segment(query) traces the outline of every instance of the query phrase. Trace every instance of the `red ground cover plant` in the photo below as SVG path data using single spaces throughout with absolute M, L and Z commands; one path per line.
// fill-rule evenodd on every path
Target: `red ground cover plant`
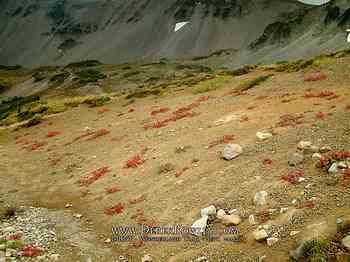
M 153 116 L 158 115 L 156 114 L 164 113 L 170 111 L 170 108 L 164 107 L 162 107 L 156 110 L 151 111 L 150 115 Z
M 224 135 L 223 137 L 210 143 L 208 147 L 209 148 L 215 147 L 216 146 L 220 144 L 224 144 L 228 143 L 233 140 L 234 140 L 234 135 Z
M 128 113 L 131 113 L 135 111 L 135 109 L 134 108 L 130 108 L 128 111 Z
M 129 199 L 129 204 L 135 204 L 140 203 L 144 201 L 146 201 L 146 196 L 144 195 L 140 195 L 142 196 L 139 196 Z
M 145 242 L 142 240 L 136 240 L 132 242 L 132 246 L 136 248 L 139 248 L 145 245 Z
M 307 92 L 305 93 L 304 98 L 324 98 L 337 97 L 339 96 L 334 93 L 335 92 L 329 91 L 322 91 L 317 93 Z
M 341 181 L 342 186 L 347 187 L 350 185 L 350 170 L 349 168 L 345 170 L 344 169 L 342 176 L 342 183 Z
M 202 96 L 197 99 L 198 102 L 202 102 L 206 101 L 210 99 L 210 96 Z
M 316 112 L 315 115 L 316 119 L 324 120 L 327 116 L 327 113 L 321 112 Z
M 40 142 L 36 141 L 31 144 L 27 146 L 25 146 L 23 147 L 29 151 L 35 151 L 41 148 L 47 144 L 46 142 Z
M 324 72 L 317 71 L 319 72 L 314 72 L 309 74 L 304 77 L 304 81 L 318 81 L 323 80 L 327 78 L 326 74 L 322 73 Z
M 262 223 L 266 223 L 269 219 L 270 221 L 270 215 L 269 211 L 265 210 L 263 211 L 262 211 L 258 214 L 259 222 Z
M 101 114 L 105 113 L 110 111 L 110 109 L 106 108 L 102 108 L 98 110 L 98 113 Z
M 41 255 L 41 251 L 37 248 L 32 246 L 33 245 L 25 245 L 22 250 L 22 252 L 23 256 L 28 257 L 37 257 Z
M 79 182 L 81 186 L 88 186 L 100 179 L 100 178 L 104 176 L 109 172 L 112 170 L 107 166 L 100 168 L 92 172 L 91 173 L 91 174 L 80 179 Z
M 273 161 L 271 159 L 267 158 L 268 159 L 264 159 L 263 162 L 264 165 L 269 166 L 267 165 L 272 165 Z
M 144 163 L 146 160 L 142 158 L 143 157 L 139 154 L 136 155 L 131 158 L 132 159 L 127 160 L 126 167 L 127 168 L 136 168 Z
M 51 138 L 57 136 L 61 134 L 61 132 L 57 131 L 50 131 L 48 132 L 46 137 L 49 138 Z
M 123 213 L 125 207 L 124 206 L 122 203 L 120 203 L 116 204 L 116 205 L 109 208 L 106 208 L 104 211 L 105 214 L 108 215 L 120 214 Z
M 302 114 L 285 114 L 281 116 L 280 115 L 280 120 L 277 124 L 277 125 L 283 127 L 294 126 L 305 123 L 304 122 L 304 117 L 306 117 Z
M 8 240 L 20 240 L 22 238 L 22 234 L 12 234 L 14 235 L 10 235 L 7 239 Z
M 117 186 L 113 186 L 105 188 L 105 192 L 108 194 L 111 194 L 121 191 Z
M 176 172 L 175 177 L 179 177 L 183 175 L 185 171 L 189 170 L 189 167 L 185 167 L 180 170 Z
M 311 209 L 315 207 L 315 203 L 313 201 L 309 200 L 307 201 L 303 201 L 305 202 L 300 203 L 297 205 L 297 209 L 300 209 L 307 208 Z
M 291 172 L 287 175 L 281 176 L 282 180 L 286 181 L 292 184 L 298 184 L 299 182 L 299 178 L 304 176 L 304 172 L 302 171 L 294 171 L 292 172 Z
M 350 105 L 348 105 L 345 107 L 345 111 L 350 112 Z

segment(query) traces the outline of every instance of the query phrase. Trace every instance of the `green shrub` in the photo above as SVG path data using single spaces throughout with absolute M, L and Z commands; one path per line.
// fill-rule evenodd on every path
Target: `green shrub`
M 57 82 L 61 83 L 65 81 L 70 75 L 70 73 L 68 72 L 61 72 L 63 73 L 59 73 L 55 75 L 50 78 L 50 82 Z
M 84 60 L 86 61 L 75 62 L 71 63 L 66 66 L 67 68 L 71 68 L 88 67 L 92 67 L 102 65 L 102 63 L 100 61 L 96 60 Z
M 243 83 L 243 84 L 240 85 L 239 90 L 240 91 L 246 91 L 266 81 L 271 77 L 274 75 L 272 74 L 268 74 L 270 75 L 261 76 Z
M 9 83 L 5 81 L 0 79 L 0 94 L 4 92 L 11 87 L 10 83 Z
M 303 256 L 306 260 L 304 261 L 311 262 L 319 262 L 330 261 L 329 258 L 329 250 L 331 242 L 329 240 L 323 239 L 314 239 L 304 243 L 302 250 Z
M 96 82 L 101 79 L 105 79 L 107 76 L 99 71 L 92 69 L 87 69 L 85 70 L 84 70 L 76 72 L 76 74 L 78 77 L 79 83 L 84 84 L 86 84 L 92 82 Z

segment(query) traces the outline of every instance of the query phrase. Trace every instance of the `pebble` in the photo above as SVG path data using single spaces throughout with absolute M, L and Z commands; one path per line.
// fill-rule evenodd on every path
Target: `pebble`
M 346 237 L 342 239 L 342 243 L 346 248 L 350 250 L 350 235 L 346 236 Z
M 226 215 L 222 217 L 222 220 L 221 218 L 223 224 L 227 226 L 233 225 L 237 225 L 241 223 L 242 219 L 241 220 L 240 216 L 232 214 L 233 215 Z
M 290 236 L 294 236 L 300 233 L 300 231 L 291 231 L 290 234 Z
M 142 256 L 142 260 L 140 261 L 145 262 L 152 262 L 153 260 L 151 256 L 147 254 L 143 257 Z
M 317 161 L 321 159 L 322 159 L 323 156 L 319 153 L 315 153 L 312 155 L 312 159 Z
M 107 244 L 111 243 L 111 239 L 109 238 L 108 238 L 103 242 Z
M 231 160 L 237 157 L 242 154 L 243 150 L 241 146 L 237 144 L 226 144 L 224 147 L 222 154 L 223 158 L 226 160 Z
M 343 162 L 339 162 L 338 164 L 338 168 L 343 169 L 347 169 L 348 167 L 347 163 L 346 163 L 342 161 Z
M 268 236 L 267 232 L 265 232 L 267 231 L 263 229 L 259 230 L 260 229 L 256 230 L 253 233 L 254 237 L 256 241 L 260 241 L 265 240 Z
M 279 240 L 279 239 L 275 237 L 271 237 L 266 239 L 267 240 L 267 244 L 268 246 L 272 246 L 276 244 Z
M 322 146 L 319 151 L 321 153 L 326 153 L 332 150 L 332 148 L 328 146 Z
M 211 215 L 215 215 L 216 214 L 216 210 L 215 206 L 211 205 L 211 206 L 201 209 L 201 216 L 203 217 Z
M 333 163 L 328 170 L 328 173 L 334 174 L 337 173 L 338 169 L 338 164 L 337 163 Z
M 223 219 L 224 216 L 226 216 L 226 212 L 222 209 L 221 209 L 217 211 L 217 218 L 219 219 Z
M 207 225 L 208 217 L 206 216 L 200 219 L 196 220 L 191 227 L 193 229 L 192 233 L 197 236 L 201 236 L 205 231 Z
M 266 202 L 266 198 L 268 195 L 269 194 L 265 191 L 260 191 L 256 193 L 254 197 L 254 204 L 258 206 L 262 206 L 266 204 L 267 200 Z
M 265 140 L 272 137 L 273 135 L 271 133 L 265 132 L 257 132 L 256 135 L 258 139 L 262 141 L 263 140 Z
M 302 154 L 298 153 L 293 153 L 289 158 L 288 164 L 291 166 L 296 166 L 302 163 L 303 163 L 304 159 L 304 156 Z
M 312 142 L 308 141 L 300 141 L 297 146 L 297 148 L 301 150 L 310 149 L 312 145 Z

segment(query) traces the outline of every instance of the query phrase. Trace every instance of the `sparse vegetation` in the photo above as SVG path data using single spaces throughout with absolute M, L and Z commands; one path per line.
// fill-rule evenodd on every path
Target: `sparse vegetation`
M 4 92 L 12 86 L 9 84 L 9 83 L 5 81 L 0 79 L 0 94 Z
M 193 91 L 194 94 L 198 94 L 207 92 L 218 89 L 219 88 L 224 86 L 224 84 L 225 84 L 231 80 L 232 80 L 232 76 L 219 75 L 214 78 L 206 81 L 201 82 L 195 86 L 194 90 Z
M 239 91 L 246 91 L 266 81 L 273 76 L 273 74 L 269 74 L 269 75 L 260 76 L 251 80 L 245 82 L 239 86 Z
M 76 62 L 68 64 L 66 67 L 69 68 L 76 68 L 89 67 L 93 67 L 98 66 L 103 64 L 100 61 L 96 60 L 86 60 L 84 61 Z
M 87 70 L 83 70 L 76 72 L 77 77 L 80 84 L 85 84 L 93 82 L 98 82 L 98 80 L 105 79 L 107 76 L 99 71 L 98 70 L 90 69 L 85 69 Z

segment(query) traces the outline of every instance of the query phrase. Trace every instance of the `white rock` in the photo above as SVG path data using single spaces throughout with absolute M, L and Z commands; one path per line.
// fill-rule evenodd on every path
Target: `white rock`
M 217 211 L 217 218 L 220 219 L 222 219 L 225 215 L 226 217 L 226 212 L 222 209 L 221 209 Z
M 227 212 L 230 214 L 233 214 L 237 212 L 239 210 L 235 209 L 233 209 Z
M 191 227 L 192 229 L 192 234 L 197 236 L 201 236 L 205 231 L 207 225 L 208 217 L 202 217 L 202 218 L 195 221 Z
M 216 210 L 215 206 L 211 205 L 211 206 L 201 209 L 201 216 L 203 217 L 211 215 L 215 215 L 216 214 Z
M 260 191 L 256 193 L 254 197 L 254 204 L 258 206 L 262 206 L 266 204 L 267 200 L 266 202 L 266 198 L 268 195 L 269 194 L 265 191 Z
M 350 235 L 346 236 L 346 237 L 342 239 L 342 243 L 346 248 L 350 250 Z
M 267 240 L 267 244 L 268 246 L 272 246 L 278 242 L 280 240 L 278 238 L 274 237 L 270 237 L 265 240 Z
M 348 167 L 347 163 L 346 163 L 342 161 L 343 162 L 339 162 L 338 164 L 338 168 L 343 169 L 347 169 Z
M 284 213 L 288 211 L 288 208 L 281 208 L 280 211 L 280 213 Z
M 58 261 L 60 256 L 59 254 L 54 254 L 50 255 L 51 262 L 52 261 Z
M 328 170 L 328 173 L 334 174 L 337 173 L 338 169 L 338 164 L 337 163 L 333 163 Z
M 265 232 L 267 231 L 263 229 L 261 230 L 255 230 L 253 233 L 253 235 L 256 241 L 260 241 L 265 240 L 268 236 L 267 232 Z
M 147 255 L 144 256 L 141 261 L 144 262 L 152 262 L 153 260 L 151 256 L 147 254 Z
M 241 220 L 240 216 L 232 214 L 233 215 L 227 215 L 223 216 L 222 220 L 221 218 L 223 224 L 227 226 L 233 225 L 237 225 L 241 223 L 242 220 Z
M 224 159 L 227 160 L 231 160 L 237 157 L 242 154 L 243 150 L 241 146 L 237 144 L 226 144 L 224 147 L 223 153 L 222 154 Z
M 312 145 L 312 142 L 308 141 L 300 141 L 297 146 L 297 148 L 301 150 L 310 149 Z
M 252 214 L 251 214 L 248 219 L 250 224 L 253 225 L 257 224 L 256 223 L 255 216 Z
M 271 133 L 265 132 L 257 132 L 256 135 L 259 140 L 265 140 L 272 137 L 273 135 Z
M 315 153 L 312 155 L 312 159 L 314 160 L 318 160 L 322 159 L 323 156 L 319 153 Z
M 111 243 L 111 239 L 109 238 L 108 238 L 103 242 L 107 244 Z

